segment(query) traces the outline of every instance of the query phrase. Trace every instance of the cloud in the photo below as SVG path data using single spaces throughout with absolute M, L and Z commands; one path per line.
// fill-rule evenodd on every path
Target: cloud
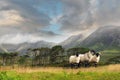
M 72 31 L 72 34 L 77 33 L 82 33 L 80 32 L 85 31 L 89 29 L 90 30 L 94 28 L 96 28 L 94 29 L 101 27 L 99 26 L 114 25 L 112 24 L 117 25 L 115 24 L 119 25 L 120 18 L 119 13 L 120 15 L 120 8 L 119 10 L 120 4 L 119 6 L 120 2 L 119 0 L 62 0 L 64 4 L 64 8 L 63 8 L 64 13 L 61 19 L 60 20 L 60 21 L 62 25 L 61 30 L 63 30 L 63 31 L 68 33 L 69 35 Z
M 22 1 L 20 0 L 2 0 L 1 2 L 0 0 L 0 4 L 4 4 L 6 5 L 1 5 L 0 8 L 1 6 L 0 12 L 1 12 L 0 16 L 4 18 L 1 18 L 3 21 L 7 19 L 10 21 L 5 21 L 9 23 L 7 24 L 12 24 L 12 26 L 21 27 L 25 27 L 30 29 L 28 30 L 32 29 L 36 29 L 40 27 L 42 27 L 42 28 L 49 25 L 49 23 L 50 19 L 48 15 L 44 14 L 44 13 L 37 10 L 34 6 L 39 4 L 35 4 L 36 2 L 37 1 L 29 0 Z M 0 22 L 0 26 L 3 26 L 2 22 L 1 24 Z M 19 19 L 21 20 L 18 20 Z
M 0 26 L 4 26 L 15 25 L 21 25 L 19 24 L 25 20 L 20 16 L 18 12 L 14 10 L 10 10 L 8 11 L 1 11 L 0 16 L 1 16 L 0 21 Z
M 44 36 L 49 37 L 53 37 L 61 35 L 56 33 L 55 33 L 51 31 L 40 30 L 40 34 L 38 35 L 42 36 L 46 37 Z
M 42 38 L 38 36 L 27 34 L 9 34 L 2 36 L 0 39 L 0 43 L 4 43 L 13 44 L 17 44 L 25 42 L 35 42 L 41 40 Z
M 64 36 L 62 35 L 58 36 L 51 32 L 45 32 L 47 33 L 44 32 L 42 33 L 41 34 L 41 35 L 36 34 L 38 35 L 34 34 L 23 34 L 19 33 L 15 34 L 7 34 L 0 37 L 0 44 L 8 43 L 9 44 L 17 44 L 27 42 L 33 43 L 39 41 L 44 40 L 45 41 L 58 43 L 61 39 L 61 41 L 67 39 L 68 36 Z M 52 37 L 54 34 L 56 38 Z M 50 33 L 49 34 L 49 35 L 46 34 Z
M 120 4 L 119 6 L 120 2 L 119 0 L 98 0 L 97 3 L 96 7 L 97 5 L 96 11 L 94 15 L 95 16 L 95 20 L 98 24 L 99 25 L 111 25 L 115 23 L 117 23 L 115 24 L 119 23 L 120 19 L 119 13 L 120 15 L 120 8 L 119 10 Z
M 43 40 L 59 42 L 63 40 L 72 35 L 82 34 L 86 35 L 90 34 L 95 31 L 95 30 L 101 26 L 114 25 L 120 26 L 118 25 L 120 25 L 119 20 L 120 22 L 120 15 L 119 17 L 120 11 L 120 0 L 23 0 L 0 0 L 0 40 L 4 40 L 10 38 L 12 34 L 12 39 L 9 40 L 11 41 L 4 41 L 7 42 L 14 42 L 15 39 L 18 39 L 18 36 L 22 39 L 18 40 L 18 43 L 25 42 L 28 40 L 30 42 L 28 39 L 24 40 L 23 38 L 25 38 L 30 35 L 35 36 L 36 41 L 39 40 Z M 30 38 L 28 38 L 32 40 L 34 43 L 34 40 Z
M 40 29 L 43 29 L 48 26 L 50 25 L 51 18 L 50 17 L 50 16 L 41 11 L 40 12 L 38 8 L 35 7 L 38 6 L 42 3 L 36 0 L 24 0 L 26 1 L 18 0 L 0 0 L 0 38 L 1 40 L 6 39 L 6 34 L 8 37 L 12 37 L 10 36 L 13 35 L 15 36 L 11 36 L 15 38 L 9 40 L 9 41 L 14 42 L 13 40 L 17 39 L 16 36 L 24 34 L 35 35 L 39 36 L 41 39 L 41 40 L 45 38 L 46 37 L 50 36 L 54 36 L 54 32 L 44 32 Z M 21 40 L 25 37 L 22 37 L 20 36 L 21 39 L 17 41 L 19 42 L 18 43 L 24 42 L 24 40 Z M 45 0 L 41 0 L 39 1 L 43 1 Z M 4 41 L 7 42 L 8 42 L 8 41 Z M 40 30 L 42 31 L 39 31 Z M 27 35 L 26 36 L 27 38 Z
M 61 28 L 62 30 L 71 31 L 69 32 L 73 31 L 82 30 L 80 29 L 84 30 L 82 29 L 86 28 L 86 26 L 87 24 L 91 24 L 91 22 L 92 21 L 88 20 L 91 16 L 91 14 L 89 14 L 89 9 L 90 5 L 89 0 L 73 0 L 75 1 L 71 0 L 63 0 L 64 6 L 64 14 L 61 19 L 62 20 L 60 20 L 63 26 Z M 87 23 L 85 23 L 86 21 Z

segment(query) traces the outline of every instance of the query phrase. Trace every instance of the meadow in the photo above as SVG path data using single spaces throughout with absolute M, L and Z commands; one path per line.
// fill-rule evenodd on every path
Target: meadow
M 10 68 L 12 67 L 1 67 L 0 70 L 0 80 L 120 80 L 120 64 L 118 64 L 114 65 L 100 66 L 96 68 L 94 67 L 84 68 L 72 69 L 68 68 L 56 67 L 36 67 L 32 68 L 28 67 L 27 68 L 19 67 L 19 68 L 17 67 L 13 69 Z
M 119 52 L 113 51 L 115 52 L 104 51 L 101 56 L 101 59 L 99 64 L 98 67 L 91 67 L 87 68 L 83 67 L 76 69 L 72 69 L 69 67 L 51 67 L 45 66 L 47 67 L 40 66 L 42 67 L 38 66 L 34 67 L 26 66 L 27 67 L 23 66 L 19 66 L 15 65 L 13 69 L 13 66 L 0 66 L 0 80 L 120 80 L 120 64 L 106 64 L 107 61 L 109 61 L 109 59 L 114 58 L 118 56 L 120 56 Z

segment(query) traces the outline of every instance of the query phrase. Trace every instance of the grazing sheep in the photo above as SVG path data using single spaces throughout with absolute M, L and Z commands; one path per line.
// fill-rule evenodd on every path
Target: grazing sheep
M 92 63 L 90 64 L 94 63 L 94 66 L 97 67 L 98 62 L 99 64 L 100 58 L 101 53 L 97 53 L 89 59 L 89 64 Z
M 78 65 L 76 66 L 79 67 L 79 64 L 80 58 L 78 54 L 76 55 L 71 55 L 69 59 L 69 63 L 71 64 L 71 68 L 73 68 L 74 65 Z

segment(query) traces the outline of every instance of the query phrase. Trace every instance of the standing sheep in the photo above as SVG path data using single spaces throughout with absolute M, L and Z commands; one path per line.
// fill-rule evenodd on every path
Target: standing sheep
M 99 64 L 100 58 L 101 53 L 99 53 L 101 52 L 97 53 L 92 57 L 90 58 L 89 63 L 90 64 L 91 63 L 92 64 L 93 63 L 95 67 L 97 67 L 98 62 Z
M 81 65 L 82 63 L 86 66 L 84 67 L 87 67 L 89 63 L 89 61 L 93 56 L 95 53 L 96 52 L 92 50 L 84 54 L 80 54 L 79 57 L 80 55 L 80 61 L 79 61 Z
M 92 56 L 96 53 L 95 52 L 94 50 L 90 50 L 90 51 L 84 54 L 78 54 L 80 55 L 76 54 L 77 55 L 71 55 L 69 59 L 69 62 L 71 65 L 72 68 L 74 65 L 78 65 L 76 66 L 79 67 L 81 63 L 84 63 L 86 68 L 91 57 L 94 57 Z
M 71 68 L 75 67 L 74 66 L 74 65 L 78 65 L 76 66 L 79 67 L 79 64 L 80 58 L 78 54 L 74 55 L 71 55 L 69 59 L 69 63 L 71 64 Z

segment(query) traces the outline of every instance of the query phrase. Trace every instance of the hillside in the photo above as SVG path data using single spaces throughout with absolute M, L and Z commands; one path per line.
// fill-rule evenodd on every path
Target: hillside
M 75 46 L 80 42 L 83 40 L 83 35 L 79 34 L 80 35 L 74 35 L 70 37 L 64 41 L 60 43 L 59 44 L 66 48 L 70 48 Z
M 119 49 L 120 47 L 120 27 L 118 26 L 108 26 L 106 27 L 102 27 L 98 29 L 89 36 L 77 46 L 81 46 L 88 47 L 90 48 L 99 50 L 112 49 Z

